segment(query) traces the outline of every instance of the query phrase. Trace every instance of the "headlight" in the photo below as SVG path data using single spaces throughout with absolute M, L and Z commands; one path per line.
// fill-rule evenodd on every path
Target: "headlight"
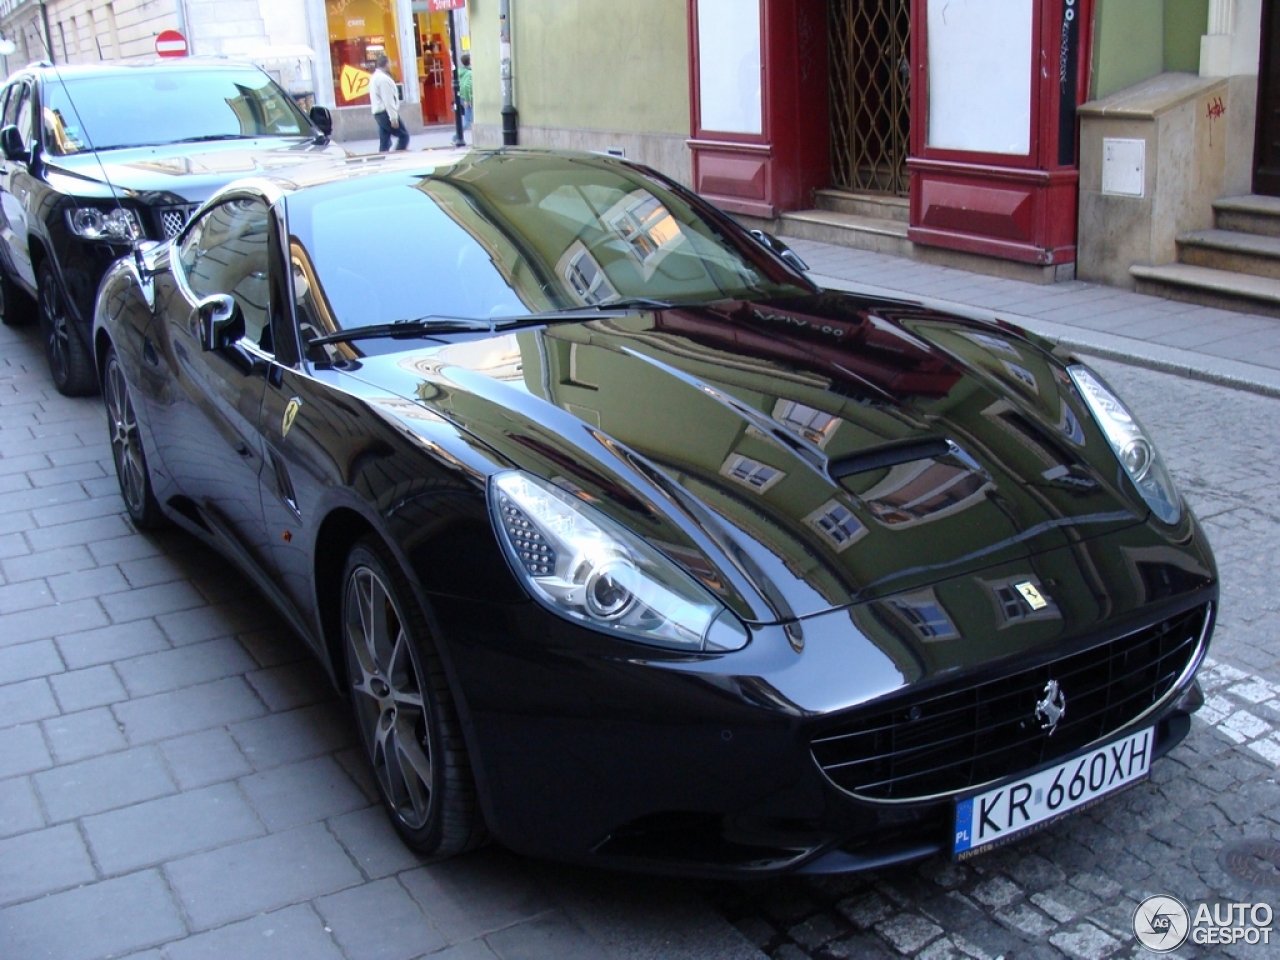
M 608 633 L 620 634 L 628 639 L 692 652 L 737 650 L 746 645 L 749 636 L 734 615 L 696 581 L 659 552 L 603 514 L 556 487 L 522 472 L 506 472 L 491 479 L 490 506 L 500 538 L 516 571 L 535 597 L 556 613 Z
M 1085 366 L 1076 365 L 1069 368 L 1069 373 L 1123 467 L 1152 511 L 1163 521 L 1170 524 L 1176 523 L 1181 515 L 1181 500 L 1170 474 L 1140 422 L 1100 378 Z
M 112 210 L 105 210 L 89 207 L 83 207 L 68 211 L 66 216 L 69 227 L 74 234 L 85 239 L 127 242 L 143 239 L 145 235 L 134 211 L 118 207 Z

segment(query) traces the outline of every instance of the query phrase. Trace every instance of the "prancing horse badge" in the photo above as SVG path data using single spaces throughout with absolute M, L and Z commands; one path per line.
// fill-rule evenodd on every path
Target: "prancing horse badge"
M 1043 609 L 1048 606 L 1048 602 L 1041 594 L 1035 585 L 1029 581 L 1025 581 L 1020 583 L 1015 584 L 1015 588 L 1020 594 L 1030 607 L 1032 611 L 1037 611 Z
M 281 423 L 281 430 L 282 438 L 287 436 L 295 420 L 302 403 L 299 398 L 295 397 L 288 402 L 284 411 Z

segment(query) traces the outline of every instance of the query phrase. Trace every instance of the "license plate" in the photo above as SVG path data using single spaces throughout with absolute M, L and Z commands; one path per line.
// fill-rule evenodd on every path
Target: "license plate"
M 953 853 L 957 859 L 965 859 L 1002 843 L 1145 778 L 1149 770 L 1154 739 L 1152 729 L 1147 729 L 1026 777 L 957 801 Z

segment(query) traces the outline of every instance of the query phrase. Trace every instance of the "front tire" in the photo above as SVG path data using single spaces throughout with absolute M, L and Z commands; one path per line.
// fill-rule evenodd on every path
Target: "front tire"
M 471 768 L 453 698 L 425 616 L 401 568 L 380 540 L 371 536 L 360 540 L 349 554 L 343 578 L 341 621 L 352 713 L 384 805 L 404 842 L 418 852 L 441 860 L 477 847 L 486 835 Z
M 109 348 L 103 367 L 103 395 L 107 416 L 111 447 L 122 498 L 134 525 L 141 530 L 157 529 L 165 525 L 165 520 L 155 495 L 127 382 L 115 348 Z
M 68 317 L 59 283 L 50 264 L 47 260 L 40 265 L 37 275 L 38 305 L 41 333 L 53 382 L 60 393 L 67 396 L 85 396 L 97 392 L 98 385 L 90 353 Z

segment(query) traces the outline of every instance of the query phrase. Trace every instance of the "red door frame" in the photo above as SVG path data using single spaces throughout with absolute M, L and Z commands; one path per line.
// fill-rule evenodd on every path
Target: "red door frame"
M 812 191 L 829 184 L 829 75 L 827 67 L 826 0 L 760 0 L 761 72 L 761 134 L 744 134 L 704 129 L 701 118 L 698 13 L 698 0 L 688 0 L 691 135 L 688 141 L 691 153 L 694 190 L 731 212 L 773 220 L 782 211 L 812 205 Z
M 911 129 L 910 239 L 917 243 L 1042 265 L 1069 263 L 1075 260 L 1078 183 L 1078 128 L 1073 109 L 1088 98 L 1093 0 L 1033 0 L 1032 88 L 1030 149 L 1025 157 L 928 147 L 928 57 L 927 0 L 912 0 L 913 91 Z M 1065 131 L 1060 123 L 1063 37 L 1069 10 L 1076 29 L 1074 101 Z

